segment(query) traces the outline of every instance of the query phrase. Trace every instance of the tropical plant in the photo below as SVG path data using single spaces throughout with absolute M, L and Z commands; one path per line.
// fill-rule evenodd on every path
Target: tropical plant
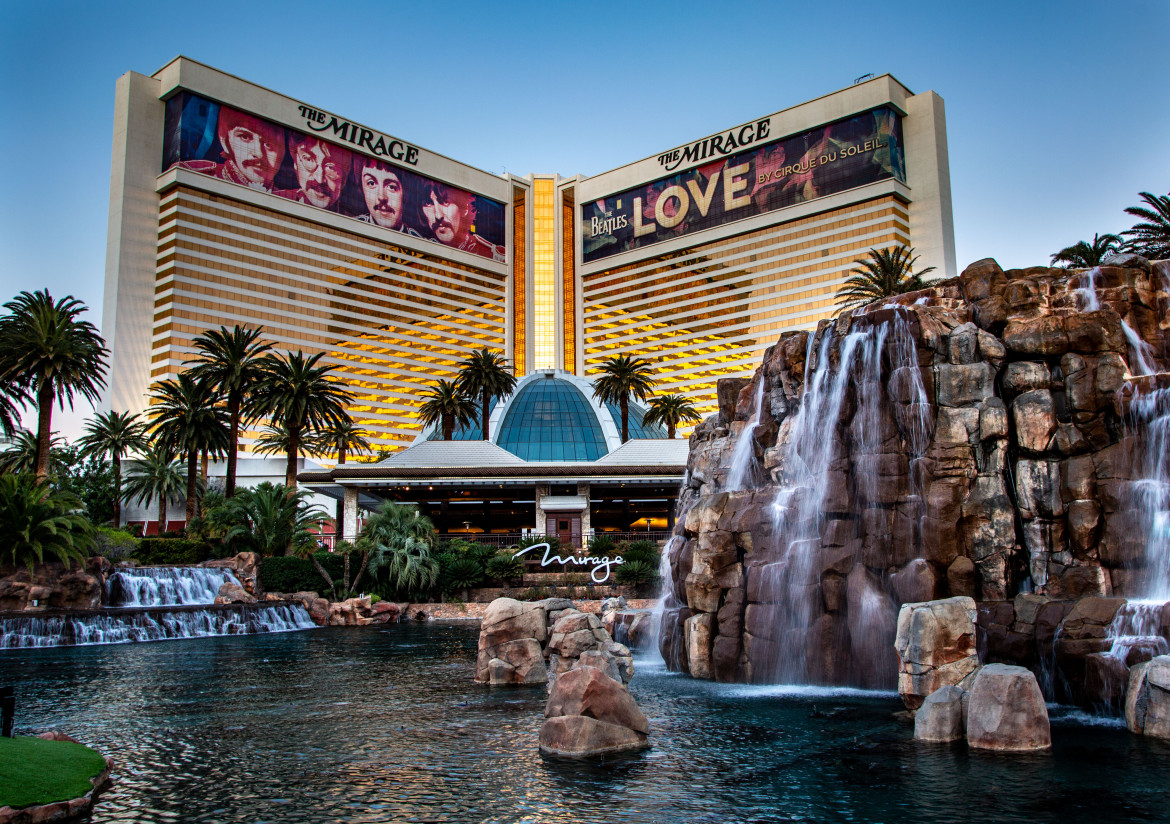
M 485 570 L 488 577 L 497 580 L 508 580 L 522 577 L 524 568 L 523 563 L 520 558 L 515 558 L 510 551 L 496 555 L 487 561 Z
M 453 381 L 440 379 L 435 387 L 422 391 L 421 396 L 426 399 L 419 409 L 419 416 L 424 425 L 439 423 L 442 434 L 442 440 L 447 441 L 452 440 L 456 426 L 468 425 L 476 419 L 478 410 L 474 401 Z
M 921 289 L 926 285 L 922 277 L 935 269 L 928 267 L 915 273 L 913 269 L 918 257 L 913 255 L 912 247 L 902 245 L 883 249 L 870 248 L 868 259 L 859 259 L 852 261 L 859 267 L 851 271 L 851 276 L 836 292 L 836 302 L 841 305 L 840 311 L 870 303 L 870 302 Z
M 608 359 L 599 365 L 600 376 L 594 380 L 593 396 L 603 403 L 615 403 L 619 405 L 621 421 L 621 438 L 623 443 L 629 440 L 629 401 L 632 396 L 644 401 L 652 390 L 654 383 L 650 362 L 645 359 L 623 355 Z
M 79 395 L 91 402 L 96 402 L 105 383 L 107 349 L 93 324 L 77 318 L 88 309 L 83 303 L 70 296 L 54 302 L 47 289 L 33 293 L 23 291 L 13 300 L 5 304 L 8 314 L 0 319 L 0 381 L 6 386 L 13 386 L 34 399 L 38 413 L 36 475 L 41 479 L 48 477 L 51 436 L 51 417 L 54 404 L 73 406 L 74 395 Z
M 337 453 L 337 465 L 344 465 L 349 454 L 355 451 L 368 451 L 372 448 L 363 431 L 347 418 L 327 426 L 317 434 L 316 453 L 323 454 Z M 335 512 L 335 534 L 340 537 L 345 535 L 344 498 L 337 501 Z
M 474 559 L 466 557 L 455 557 L 448 563 L 441 564 L 439 579 L 441 587 L 444 593 L 461 592 L 463 600 L 467 600 L 468 590 L 476 586 L 483 580 L 485 572 L 484 567 Z
M 588 549 L 591 554 L 600 555 L 611 553 L 615 547 L 613 540 L 605 535 L 597 535 L 588 540 Z
M 123 492 L 124 500 L 136 500 L 147 507 L 152 500 L 158 503 L 158 530 L 160 534 L 165 531 L 167 505 L 181 499 L 184 482 L 181 464 L 165 446 L 158 444 L 142 450 L 139 457 L 131 462 L 127 479 Z
M 617 567 L 615 575 L 616 579 L 619 584 L 638 587 L 655 582 L 659 576 L 656 568 L 646 561 L 642 560 L 630 560 Z
M 693 402 L 681 394 L 667 394 L 653 398 L 649 403 L 648 409 L 643 418 L 643 424 L 660 424 L 666 426 L 668 439 L 675 439 L 677 425 L 701 420 L 701 416 L 695 408 Z
M 113 495 L 114 527 L 121 526 L 121 459 L 132 450 L 140 450 L 146 446 L 145 425 L 133 414 L 110 411 L 96 415 L 85 427 L 85 434 L 77 443 L 84 457 L 101 458 L 109 456 L 112 468 L 114 485 Z
M 37 437 L 32 431 L 20 429 L 13 434 L 9 448 L 0 454 L 0 473 L 8 474 L 24 472 L 35 473 L 39 449 Z M 59 446 L 61 442 L 60 438 L 54 435 L 51 441 L 51 447 Z
M 1051 264 L 1055 267 L 1058 263 L 1064 264 L 1064 268 L 1090 268 L 1101 265 L 1103 259 L 1120 250 L 1123 244 L 1122 238 L 1115 234 L 1094 235 L 1092 242 L 1080 241 L 1059 251 L 1051 256 Z
M 260 342 L 264 327 L 247 329 L 237 325 L 230 330 L 222 326 L 217 330 L 209 330 L 193 339 L 193 343 L 201 357 L 187 362 L 195 379 L 210 386 L 225 400 L 228 416 L 229 438 L 227 457 L 225 497 L 230 498 L 235 494 L 239 436 L 240 425 L 250 418 L 250 402 L 254 388 L 264 376 L 264 356 L 273 346 L 269 343 Z
M 354 396 L 339 383 L 329 377 L 334 367 L 320 362 L 323 352 L 307 357 L 300 351 L 284 355 L 269 355 L 265 357 L 265 374 L 256 387 L 256 410 L 258 414 L 271 415 L 274 423 L 282 426 L 288 435 L 286 473 L 286 486 L 290 491 L 296 488 L 297 460 L 302 444 L 313 431 L 323 430 L 332 425 L 349 420 L 345 406 Z
M 108 527 L 97 527 L 95 534 L 95 545 L 92 554 L 101 556 L 112 562 L 125 560 L 133 556 L 140 543 L 140 539 L 125 531 Z
M 7 437 L 13 437 L 20 429 L 20 408 L 28 402 L 29 397 L 10 376 L 0 375 L 0 433 Z
M 638 561 L 643 561 L 657 569 L 660 558 L 660 554 L 658 546 L 655 542 L 647 540 L 636 540 L 618 548 L 625 562 Z
M 113 518 L 115 495 L 113 470 L 111 464 L 96 457 L 85 457 L 81 446 L 64 444 L 52 449 L 50 462 L 51 472 L 49 483 L 54 490 L 73 494 L 81 501 L 84 514 L 95 524 L 111 522 Z
M 31 573 L 35 564 L 42 563 L 48 558 L 55 558 L 69 567 L 73 561 L 83 562 L 94 544 L 93 526 L 79 511 L 81 504 L 77 498 L 67 493 L 54 491 L 44 482 L 29 474 L 0 475 L 0 564 L 25 565 Z
M 1148 208 L 1139 206 L 1125 208 L 1125 213 L 1140 218 L 1145 222 L 1136 223 L 1131 229 L 1121 232 L 1128 237 L 1126 248 L 1151 260 L 1158 260 L 1170 258 L 1170 196 L 1159 196 L 1146 192 L 1141 192 L 1140 196 Z
M 310 556 L 318 550 L 316 531 L 327 518 L 323 509 L 308 504 L 309 492 L 302 490 L 293 490 L 265 481 L 255 487 L 238 489 L 234 497 L 226 501 L 225 506 L 237 520 L 224 537 L 224 543 L 243 545 L 263 555 L 289 555 Z
M 153 422 L 153 435 L 162 446 L 175 454 L 185 456 L 187 464 L 186 521 L 190 522 L 198 513 L 199 490 L 198 461 L 201 453 L 221 455 L 227 450 L 229 442 L 228 418 L 224 409 L 215 406 L 216 394 L 213 385 L 198 381 L 189 370 L 177 378 L 165 380 L 154 384 L 152 395 L 153 404 L 147 411 Z
M 503 356 L 484 348 L 474 352 L 460 364 L 460 370 L 456 384 L 467 396 L 480 399 L 481 431 L 482 440 L 489 440 L 489 413 L 491 400 L 506 397 L 515 389 L 516 379 L 511 367 Z
M 364 555 L 351 587 L 355 590 L 367 568 L 372 573 L 381 568 L 385 568 L 388 585 L 395 590 L 412 595 L 429 589 L 434 586 L 438 573 L 438 566 L 430 555 L 434 540 L 434 528 L 430 519 L 420 515 L 412 508 L 388 501 L 367 520 L 357 541 L 357 547 Z

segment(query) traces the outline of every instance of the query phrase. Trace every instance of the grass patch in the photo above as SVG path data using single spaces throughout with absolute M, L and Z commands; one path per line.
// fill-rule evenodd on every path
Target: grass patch
M 90 779 L 106 767 L 104 758 L 94 750 L 79 744 L 28 737 L 0 738 L 0 807 L 7 806 L 18 808 L 49 803 L 81 797 L 92 789 Z

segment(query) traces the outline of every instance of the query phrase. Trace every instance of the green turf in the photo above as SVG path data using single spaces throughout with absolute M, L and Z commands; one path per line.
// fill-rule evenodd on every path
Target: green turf
M 92 749 L 76 743 L 45 740 L 33 737 L 0 738 L 0 807 L 9 806 L 16 808 L 78 798 L 92 789 L 90 779 L 106 767 L 103 757 Z

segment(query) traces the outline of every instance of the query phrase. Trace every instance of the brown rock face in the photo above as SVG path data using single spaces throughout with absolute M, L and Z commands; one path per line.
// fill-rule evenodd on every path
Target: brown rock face
M 559 676 L 553 686 L 545 711 L 547 719 L 540 732 L 540 750 L 547 754 L 578 757 L 602 755 L 645 748 L 648 744 L 649 722 L 623 684 L 593 666 L 581 666 Z
M 917 709 L 927 697 L 942 687 L 961 683 L 976 670 L 979 664 L 976 652 L 975 601 L 967 597 L 955 597 L 939 601 L 903 604 L 898 617 L 896 638 L 894 644 L 899 664 L 898 689 L 908 709 Z
M 1097 272 L 1095 300 L 1088 300 L 1085 273 L 1040 267 L 1005 272 L 989 258 L 918 293 L 821 322 L 816 330 L 785 334 L 771 347 L 751 381 L 720 382 L 720 415 L 708 418 L 691 435 L 688 482 L 681 495 L 659 645 L 671 667 L 720 681 L 788 680 L 892 686 L 896 678 L 925 679 L 927 670 L 902 670 L 879 639 L 893 637 L 899 606 L 958 596 L 1005 602 L 1024 590 L 1055 601 L 1140 595 L 1149 567 L 1137 501 L 1144 446 L 1133 405 L 1170 381 L 1170 291 L 1159 269 L 1135 258 Z M 1040 650 L 1049 655 L 1060 608 L 1054 607 L 1031 623 L 990 624 L 988 636 L 1005 658 L 1035 664 Z M 747 480 L 728 490 L 729 462 L 754 410 L 757 387 L 762 393 L 764 414 L 753 432 Z M 1102 635 L 1078 639 L 1062 633 L 1057 652 L 1083 676 L 1085 656 L 1100 652 Z M 1122 321 L 1140 338 L 1158 374 L 1134 379 L 1138 360 Z M 934 689 L 925 680 L 906 693 L 919 702 Z
M 1001 751 L 1029 751 L 1051 748 L 1051 731 L 1044 699 L 1034 675 L 1025 668 L 992 663 L 982 668 L 973 683 L 968 701 L 967 724 L 967 743 L 974 748 Z

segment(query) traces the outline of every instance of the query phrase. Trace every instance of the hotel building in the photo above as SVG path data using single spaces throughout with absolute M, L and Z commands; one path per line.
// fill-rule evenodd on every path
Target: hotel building
M 908 244 L 937 277 L 956 274 L 943 102 L 934 92 L 913 93 L 886 74 L 593 176 L 492 174 L 180 56 L 151 76 L 127 73 L 117 83 L 103 330 L 113 354 L 107 404 L 117 410 L 142 411 L 151 383 L 180 373 L 197 334 L 220 325 L 260 326 L 277 349 L 321 354 L 356 395 L 350 414 L 380 451 L 397 451 L 426 438 L 419 420 L 420 391 L 456 374 L 459 362 L 480 347 L 500 351 L 514 364 L 518 377 L 543 371 L 586 382 L 610 356 L 631 355 L 651 360 L 658 393 L 683 393 L 706 415 L 716 410 L 716 380 L 750 375 L 781 331 L 811 327 L 834 312 L 834 292 L 870 248 Z

